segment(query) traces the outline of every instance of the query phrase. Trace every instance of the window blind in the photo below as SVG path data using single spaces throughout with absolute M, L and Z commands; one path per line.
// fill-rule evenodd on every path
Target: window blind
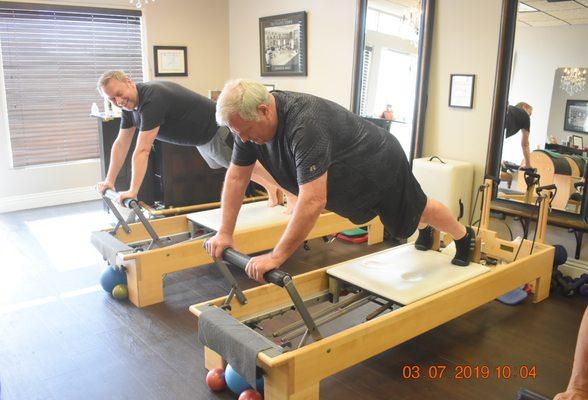
M 99 154 L 98 136 L 96 118 L 89 116 L 91 104 L 96 101 L 101 106 L 103 102 L 95 87 L 98 77 L 107 69 L 123 69 L 137 82 L 143 81 L 140 12 L 135 11 L 76 7 L 51 6 L 36 4 L 19 4 L 0 2 L 0 45 L 4 78 L 13 167 L 18 167 L 96 158 Z
M 367 111 L 366 109 L 367 103 L 367 93 L 370 67 L 373 50 L 373 47 L 367 45 L 364 49 L 363 62 L 361 76 L 360 101 L 360 115 L 365 116 Z

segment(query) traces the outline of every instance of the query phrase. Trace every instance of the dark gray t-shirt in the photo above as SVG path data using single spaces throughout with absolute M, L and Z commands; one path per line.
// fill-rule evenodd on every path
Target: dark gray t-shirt
M 405 170 L 406 157 L 398 141 L 388 132 L 365 120 L 333 102 L 307 94 L 279 91 L 273 91 L 277 109 L 279 122 L 276 135 L 271 142 L 260 146 L 252 142 L 243 143 L 237 136 L 231 162 L 238 165 L 249 165 L 258 160 L 282 187 L 294 194 L 298 194 L 298 186 L 313 181 L 328 171 L 327 194 L 327 208 L 353 221 L 364 222 L 376 215 L 374 209 L 387 191 L 397 183 L 399 169 Z
M 510 137 L 516 134 L 519 130 L 524 129 L 528 131 L 530 130 L 530 118 L 528 114 L 524 109 L 514 106 L 509 105 L 507 109 L 506 123 L 505 124 L 506 138 Z
M 218 128 L 215 119 L 215 102 L 176 83 L 164 81 L 153 81 L 144 83 L 136 83 L 139 99 L 137 109 L 132 111 L 122 110 L 121 128 L 125 129 L 135 126 L 141 131 L 149 131 L 159 126 L 159 131 L 157 135 L 157 139 L 179 145 L 201 145 L 209 142 L 215 134 Z

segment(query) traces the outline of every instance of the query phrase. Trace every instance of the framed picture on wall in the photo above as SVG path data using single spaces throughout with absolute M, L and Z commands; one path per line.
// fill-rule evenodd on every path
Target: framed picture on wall
M 570 141 L 569 146 L 572 147 L 580 149 L 582 149 L 584 148 L 583 139 L 581 136 L 577 135 L 571 135 L 570 137 Z
M 306 11 L 293 13 L 259 18 L 260 46 L 260 62 L 261 76 L 307 76 L 307 24 Z
M 187 47 L 183 46 L 154 46 L 154 56 L 155 76 L 188 76 L 187 59 Z
M 450 81 L 449 106 L 459 108 L 473 108 L 473 98 L 475 79 L 475 75 L 471 74 L 450 74 Z
M 564 123 L 564 130 L 568 131 L 584 133 L 588 133 L 588 100 L 567 100 L 566 105 Z

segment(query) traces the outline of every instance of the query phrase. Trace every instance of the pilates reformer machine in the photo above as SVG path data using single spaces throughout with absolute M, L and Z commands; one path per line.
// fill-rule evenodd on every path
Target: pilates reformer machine
M 508 189 L 500 187 L 499 197 L 512 200 L 533 204 L 535 200 L 529 180 L 529 172 L 536 174 L 536 185 L 541 186 L 555 185 L 558 189 L 552 202 L 552 208 L 562 210 L 569 210 L 577 213 L 581 205 L 582 191 L 584 184 L 583 179 L 586 168 L 586 158 L 578 155 L 559 154 L 553 151 L 537 149 L 530 153 L 531 164 L 534 168 L 521 169 L 518 165 L 508 162 L 504 162 L 502 167 L 501 178 L 508 183 Z M 513 174 L 517 174 L 517 190 L 510 190 Z
M 221 222 L 221 210 L 217 208 L 187 214 L 155 219 L 146 218 L 140 205 L 137 200 L 131 199 L 124 200 L 124 207 L 129 208 L 134 214 L 125 219 L 115 204 L 119 193 L 109 190 L 103 196 L 104 201 L 118 221 L 114 228 L 93 232 L 90 238 L 93 244 L 111 267 L 126 270 L 129 299 L 136 307 L 143 307 L 164 301 L 163 279 L 166 274 L 204 265 L 211 264 L 213 260 L 206 252 L 203 246 L 204 241 L 219 229 Z M 242 251 L 249 254 L 272 249 L 286 227 L 289 219 L 284 206 L 268 207 L 265 201 L 244 204 L 238 219 L 234 237 L 235 245 Z M 307 240 L 318 238 L 358 227 L 350 221 L 331 212 L 325 211 L 319 217 L 317 224 L 309 234 Z M 377 218 L 368 223 L 368 244 L 380 243 L 383 239 L 383 227 Z M 131 216 L 138 218 L 139 222 L 130 223 Z
M 222 367 L 226 361 L 254 387 L 260 373 L 264 378 L 264 396 L 265 400 L 288 399 L 292 400 L 319 399 L 319 381 L 361 362 L 485 304 L 521 285 L 531 283 L 534 288 L 533 302 L 538 302 L 548 297 L 554 252 L 553 247 L 543 243 L 552 190 L 539 190 L 539 216 L 534 240 L 510 241 L 500 239 L 489 227 L 492 181 L 488 180 L 483 187 L 482 215 L 478 227 L 473 262 L 467 267 L 458 267 L 449 263 L 453 255 L 450 245 L 441 251 L 438 234 L 434 250 L 424 252 L 416 250 L 413 244 L 407 244 L 293 277 L 281 270 L 270 271 L 263 277 L 270 283 L 243 292 L 244 300 L 228 296 L 191 306 L 190 310 L 198 319 L 198 336 L 205 346 L 205 368 L 210 369 Z M 223 255 L 227 263 L 244 268 L 249 258 L 228 248 Z M 337 330 L 344 321 L 338 318 L 354 319 L 347 328 Z
M 537 172 L 537 169 L 533 168 L 526 168 L 520 171 L 518 165 L 508 163 L 506 167 L 510 170 L 516 167 L 519 174 L 519 178 L 523 182 L 518 184 L 520 190 L 524 185 L 524 192 L 508 188 L 499 187 L 497 195 L 498 198 L 513 200 L 529 204 L 533 204 L 537 201 L 537 196 L 535 193 L 535 189 L 539 186 L 541 177 Z

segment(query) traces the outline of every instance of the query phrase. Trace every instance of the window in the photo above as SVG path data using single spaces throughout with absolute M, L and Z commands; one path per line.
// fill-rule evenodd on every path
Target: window
M 400 142 L 406 153 L 409 154 L 411 141 L 412 123 L 414 108 L 414 99 L 416 83 L 416 73 L 417 57 L 413 54 L 407 54 L 395 51 L 387 48 L 383 48 L 381 53 L 378 71 L 378 83 L 375 96 L 374 107 L 375 110 L 383 110 L 388 104 L 392 106 L 395 121 L 403 123 L 396 124 L 393 128 L 393 132 Z
M 411 9 L 404 7 L 398 10 L 398 14 L 387 12 L 373 8 L 368 8 L 366 18 L 366 28 L 368 31 L 372 31 L 387 35 L 399 37 L 403 39 L 414 41 L 419 40 L 415 35 L 415 30 L 411 25 L 409 16 L 411 11 Z
M 31 4 L 0 3 L 0 41 L 12 155 L 12 166 L 17 167 L 98 158 L 99 150 L 96 119 L 89 115 L 92 102 L 102 103 L 102 99 L 95 89 L 96 82 L 101 73 L 109 69 L 124 69 L 137 83 L 143 80 L 140 12 L 132 10 L 99 9 Z

